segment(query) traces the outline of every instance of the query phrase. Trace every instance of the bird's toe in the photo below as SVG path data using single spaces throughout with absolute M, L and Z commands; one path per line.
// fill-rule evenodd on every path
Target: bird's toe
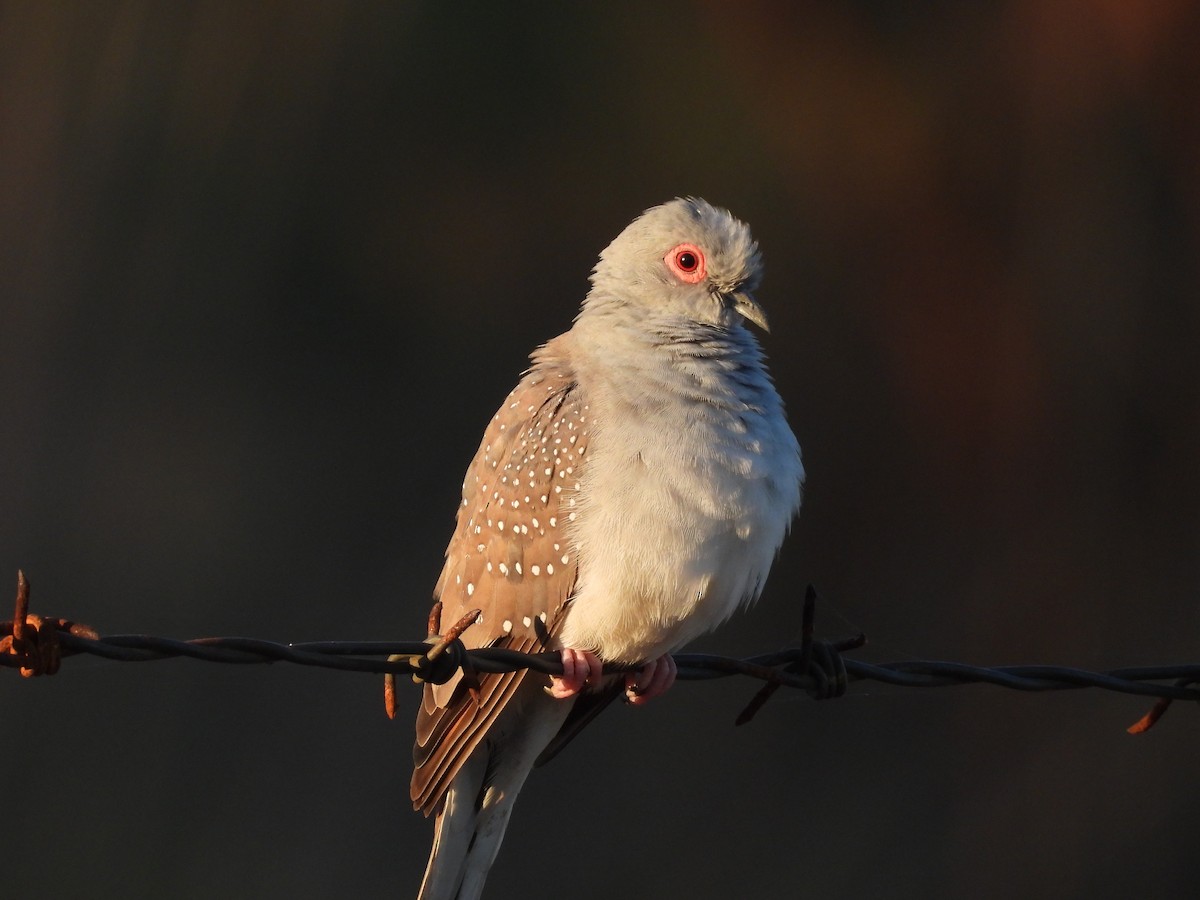
M 669 653 L 664 655 L 646 665 L 639 671 L 626 676 L 626 697 L 633 705 L 641 705 L 665 693 L 675 682 L 678 670 L 674 659 Z
M 603 669 L 602 662 L 596 654 L 590 651 L 566 648 L 561 651 L 561 659 L 564 671 L 562 676 L 552 676 L 548 693 L 557 699 L 564 699 L 577 695 L 590 681 L 593 685 L 599 682 Z

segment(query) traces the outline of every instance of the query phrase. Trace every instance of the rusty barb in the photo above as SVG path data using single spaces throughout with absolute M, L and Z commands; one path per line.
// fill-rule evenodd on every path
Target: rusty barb
M 23 678 L 55 674 L 58 670 L 63 656 L 73 651 L 64 652 L 58 636 L 64 632 L 71 635 L 98 641 L 100 636 L 88 626 L 61 618 L 48 618 L 29 613 L 30 585 L 23 571 L 19 570 L 13 620 L 0 623 L 0 664 L 19 668 Z
M 473 609 L 442 633 L 440 602 L 429 614 L 428 637 L 423 641 L 325 641 L 285 644 L 243 637 L 203 638 L 185 641 L 145 635 L 98 635 L 93 629 L 69 620 L 29 614 L 29 581 L 20 572 L 13 620 L 0 623 L 0 667 L 19 668 L 23 677 L 55 673 L 66 656 L 84 653 L 117 661 L 142 662 L 181 657 L 228 664 L 260 664 L 280 662 L 385 675 L 385 706 L 390 717 L 396 714 L 395 675 L 408 674 L 418 683 L 443 684 L 456 678 L 472 692 L 478 691 L 481 676 L 529 669 L 550 676 L 563 674 L 559 652 L 526 653 L 495 646 L 467 649 L 461 638 L 480 613 Z M 679 679 L 697 681 L 741 675 L 763 683 L 736 721 L 746 724 L 781 687 L 800 689 L 816 700 L 841 697 L 852 683 L 866 680 L 902 687 L 937 687 L 983 683 L 1030 693 L 1093 687 L 1115 692 L 1157 698 L 1155 706 L 1127 731 L 1142 734 L 1156 723 L 1174 700 L 1200 702 L 1200 664 L 1153 666 L 1095 672 L 1060 666 L 1032 665 L 985 668 L 956 662 L 913 660 L 874 664 L 842 655 L 867 643 L 863 634 L 832 641 L 814 639 L 816 592 L 810 585 L 804 599 L 800 646 L 742 659 L 704 654 L 675 654 Z M 605 665 L 607 673 L 627 672 L 637 667 Z
M 475 609 L 468 612 L 444 634 L 440 634 L 443 605 L 440 599 L 433 604 L 428 617 L 428 650 L 423 654 L 392 654 L 388 659 L 392 662 L 406 660 L 414 669 L 412 677 L 414 683 L 446 683 L 460 668 L 463 674 L 463 682 L 476 702 L 480 702 L 479 681 L 470 657 L 460 639 L 463 633 L 478 620 L 482 610 Z M 397 712 L 395 692 L 395 674 L 390 672 L 384 676 L 384 697 L 386 714 L 391 719 L 395 719 Z M 438 673 L 434 675 L 434 664 L 449 651 L 450 668 L 443 664 Z

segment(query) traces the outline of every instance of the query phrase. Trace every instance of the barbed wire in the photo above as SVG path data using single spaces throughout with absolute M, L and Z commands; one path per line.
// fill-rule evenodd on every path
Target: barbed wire
M 183 657 L 222 664 L 264 664 L 281 662 L 346 671 L 367 672 L 385 675 L 385 703 L 389 716 L 395 717 L 395 675 L 408 673 L 416 682 L 445 683 L 461 672 L 465 684 L 474 691 L 480 675 L 530 669 L 552 676 L 563 674 L 558 652 L 526 653 L 495 647 L 467 649 L 460 639 L 480 614 L 474 609 L 443 633 L 440 602 L 435 604 L 429 616 L 429 637 L 422 641 L 318 641 L 286 644 L 247 637 L 217 637 L 181 640 L 139 634 L 101 636 L 88 626 L 66 619 L 29 614 L 29 582 L 20 571 L 13 620 L 0 623 L 0 666 L 20 669 L 24 677 L 55 674 L 67 656 L 86 654 L 116 661 L 143 662 Z M 843 653 L 866 645 L 863 633 L 839 640 L 814 639 L 816 592 L 809 584 L 804 603 L 800 646 L 744 658 L 692 653 L 674 654 L 679 679 L 700 681 L 739 675 L 765 682 L 735 722 L 746 724 L 781 686 L 802 690 L 817 700 L 842 696 L 851 682 L 870 681 L 905 687 L 929 688 L 981 683 L 1019 691 L 1038 692 L 1088 688 L 1158 698 L 1153 708 L 1126 731 L 1142 734 L 1156 723 L 1175 699 L 1200 703 L 1200 664 L 1130 667 L 1098 672 L 1053 665 L 975 666 L 953 661 L 909 660 L 878 664 L 844 657 Z M 605 673 L 630 672 L 638 667 L 604 664 Z

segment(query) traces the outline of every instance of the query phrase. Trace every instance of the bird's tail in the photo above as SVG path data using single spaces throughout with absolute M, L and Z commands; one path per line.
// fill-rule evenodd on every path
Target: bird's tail
M 436 819 L 434 841 L 418 900 L 475 900 L 481 896 L 489 870 L 499 850 L 516 798 L 537 758 L 562 726 L 573 704 L 548 698 L 536 679 L 525 679 L 515 696 L 489 731 L 488 739 L 478 744 L 454 777 Z
M 456 777 L 436 818 L 433 845 L 418 900 L 476 900 L 481 896 L 488 873 L 501 845 L 515 799 L 528 768 L 519 773 L 519 782 L 511 784 L 484 783 L 487 772 L 487 753 L 476 752 Z

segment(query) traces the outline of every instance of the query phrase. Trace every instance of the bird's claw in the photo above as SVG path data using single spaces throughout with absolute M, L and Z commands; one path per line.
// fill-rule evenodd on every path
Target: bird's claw
M 634 705 L 641 705 L 665 693 L 675 682 L 678 670 L 674 659 L 669 653 L 664 655 L 646 665 L 636 673 L 631 673 L 625 677 L 625 692 L 627 701 Z
M 557 699 L 565 699 L 577 695 L 589 682 L 594 686 L 599 682 L 603 669 L 603 664 L 599 657 L 591 651 L 566 648 L 561 651 L 561 660 L 563 668 L 563 676 L 551 676 L 551 685 L 547 690 L 548 694 Z

